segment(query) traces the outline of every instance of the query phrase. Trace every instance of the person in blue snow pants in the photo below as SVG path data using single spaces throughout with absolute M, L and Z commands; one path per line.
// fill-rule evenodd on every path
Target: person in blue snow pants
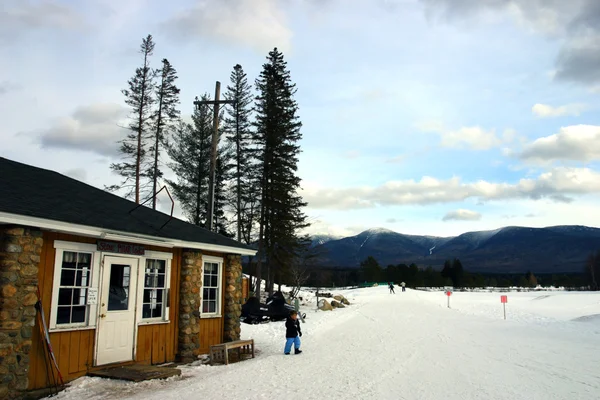
M 298 320 L 298 316 L 296 311 L 291 311 L 290 315 L 287 319 L 285 324 L 286 328 L 286 341 L 284 350 L 284 354 L 289 355 L 291 351 L 292 343 L 295 349 L 295 354 L 300 354 L 302 351 L 299 349 L 301 344 L 300 339 L 302 333 L 300 327 L 300 323 Z

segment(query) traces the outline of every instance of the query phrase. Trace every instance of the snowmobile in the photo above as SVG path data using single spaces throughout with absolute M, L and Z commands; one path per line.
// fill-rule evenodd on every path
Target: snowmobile
M 271 321 L 278 321 L 285 320 L 290 315 L 290 311 L 295 310 L 294 306 L 287 304 L 283 295 L 281 292 L 275 292 L 273 295 L 267 298 L 266 304 L 260 303 L 257 297 L 250 297 L 246 303 L 242 307 L 241 321 L 250 324 L 265 323 Z

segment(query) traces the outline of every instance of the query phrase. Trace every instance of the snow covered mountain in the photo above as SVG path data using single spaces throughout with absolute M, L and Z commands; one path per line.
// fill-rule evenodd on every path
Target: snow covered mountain
M 592 252 L 600 249 L 600 229 L 582 226 L 557 226 L 544 228 L 508 227 L 490 231 L 468 232 L 455 237 L 445 237 L 406 235 L 382 228 L 373 228 L 354 236 L 338 239 L 331 238 L 318 244 L 313 241 L 322 254 L 323 266 L 348 268 L 359 266 L 361 261 L 372 255 L 384 267 L 391 264 L 409 264 L 413 262 L 422 267 L 431 266 L 438 269 L 442 267 L 445 260 L 456 257 L 460 259 L 466 269 L 473 271 L 498 272 L 524 272 L 530 270 L 534 272 L 579 272 L 583 269 L 587 256 Z
M 337 236 L 325 234 L 320 234 L 316 235 L 313 235 L 311 238 L 313 248 L 315 246 L 321 245 L 333 240 L 338 240 L 342 238 L 341 236 Z

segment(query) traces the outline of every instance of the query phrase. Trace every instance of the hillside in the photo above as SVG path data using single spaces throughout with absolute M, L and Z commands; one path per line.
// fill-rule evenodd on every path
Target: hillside
M 467 270 L 479 272 L 509 273 L 531 271 L 536 273 L 581 272 L 586 259 L 591 252 L 600 249 L 600 229 L 582 226 L 556 226 L 546 228 L 506 227 L 491 231 L 470 232 L 454 237 L 443 237 L 407 235 L 380 228 L 370 229 L 357 235 L 336 240 L 332 239 L 320 244 L 315 243 L 315 248 L 322 253 L 322 266 L 339 267 L 358 267 L 361 261 L 370 256 L 376 258 L 382 266 L 404 263 L 409 264 L 414 262 L 420 266 L 431 266 L 437 269 L 441 268 L 445 260 L 456 257 L 460 259 Z

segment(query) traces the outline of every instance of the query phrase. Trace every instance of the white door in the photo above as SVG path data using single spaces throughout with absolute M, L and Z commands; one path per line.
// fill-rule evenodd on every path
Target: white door
M 135 317 L 136 303 L 136 291 L 138 267 L 138 259 L 112 256 L 105 256 L 103 265 L 99 314 L 97 329 L 96 365 L 100 365 L 133 360 L 136 329 Z

